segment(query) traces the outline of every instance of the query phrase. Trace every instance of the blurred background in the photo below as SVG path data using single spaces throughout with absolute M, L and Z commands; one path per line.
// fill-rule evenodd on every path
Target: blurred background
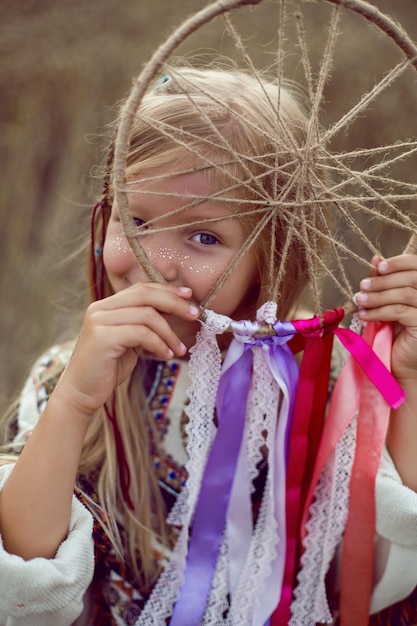
M 0 409 L 4 408 L 16 395 L 35 357 L 54 342 L 76 335 L 82 309 L 88 300 L 85 276 L 86 254 L 91 208 L 99 191 L 98 167 L 104 159 L 103 130 L 115 117 L 114 105 L 127 94 L 132 80 L 155 49 L 186 16 L 208 3 L 200 0 L 1 0 L 0 41 L 0 178 L 0 324 L 1 348 L 0 371 Z M 347 15 L 332 81 L 326 92 L 326 122 L 337 119 L 350 102 L 354 102 L 373 80 L 402 57 L 394 45 L 355 15 Z M 410 70 L 383 101 L 372 109 L 345 139 L 348 146 L 376 145 L 415 135 L 417 114 L 416 72 Z M 248 45 L 256 57 L 257 34 L 271 42 L 276 35 L 276 25 L 271 17 L 272 5 L 267 0 L 241 24 Z M 413 38 L 417 39 L 417 0 L 374 0 L 373 4 L 399 21 Z M 203 55 L 214 49 L 230 53 L 223 30 L 210 26 L 182 46 L 178 53 L 184 55 L 195 49 Z M 317 2 L 306 10 L 312 27 L 309 43 L 314 58 L 316 44 L 321 45 L 326 34 Z M 400 252 L 402 243 L 390 231 L 379 234 L 386 253 Z M 416 161 L 403 176 L 415 183 Z M 297 78 L 297 69 L 294 65 L 290 78 Z

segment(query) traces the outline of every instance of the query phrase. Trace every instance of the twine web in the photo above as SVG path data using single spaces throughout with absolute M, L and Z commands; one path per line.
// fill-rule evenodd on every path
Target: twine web
M 411 68 L 417 69 L 417 49 L 403 29 L 376 8 L 360 0 L 321 0 L 317 5 L 328 6 L 330 11 L 319 69 L 314 73 L 304 7 L 312 3 L 287 0 L 270 1 L 267 6 L 277 5 L 276 47 L 272 72 L 275 82 L 285 86 L 288 54 L 288 28 L 292 14 L 298 55 L 303 74 L 303 87 L 309 103 L 308 121 L 305 136 L 300 142 L 282 114 L 286 106 L 279 88 L 273 93 L 264 87 L 264 76 L 251 57 L 248 42 L 239 31 L 234 18 L 235 9 L 254 11 L 261 0 L 218 0 L 188 19 L 157 51 L 138 78 L 122 113 L 116 141 L 113 178 L 115 195 L 123 228 L 134 253 L 151 280 L 164 281 L 147 256 L 141 242 L 143 236 L 172 229 L 157 218 L 147 223 L 146 231 L 133 227 L 127 193 L 132 191 L 132 184 L 126 172 L 132 127 L 139 123 L 148 127 L 167 140 L 180 146 L 188 158 L 174 170 L 176 175 L 211 171 L 222 183 L 205 195 L 183 197 L 181 206 L 162 217 L 178 217 L 182 224 L 187 211 L 209 200 L 225 201 L 235 215 L 244 218 L 258 216 L 257 226 L 252 228 L 244 245 L 200 305 L 206 308 L 265 229 L 269 229 L 269 299 L 279 302 L 282 285 L 291 261 L 290 248 L 294 243 L 303 247 L 316 314 L 323 310 L 322 277 L 335 286 L 346 302 L 351 300 L 356 289 L 347 269 L 352 260 L 369 269 L 372 255 L 384 256 L 378 242 L 379 233 L 383 226 L 398 229 L 410 237 L 405 252 L 417 252 L 417 224 L 410 203 L 417 199 L 417 184 L 406 180 L 397 173 L 417 152 L 417 138 L 396 139 L 393 143 L 354 149 L 330 149 L 328 145 L 350 130 L 368 111 L 382 93 L 393 88 L 402 75 Z M 239 110 L 194 80 L 193 76 L 169 65 L 170 58 L 185 39 L 221 15 L 221 24 L 241 61 L 242 70 L 251 75 L 264 94 L 271 120 L 270 131 L 246 118 Z M 334 61 L 343 19 L 349 11 L 360 15 L 395 43 L 404 58 L 392 67 L 346 111 L 324 129 L 321 119 L 326 108 L 326 87 L 337 72 Z M 200 121 L 209 131 L 206 137 L 156 117 L 142 105 L 149 90 L 161 94 L 182 93 L 190 106 L 194 106 Z M 211 116 L 211 108 L 219 109 L 240 127 L 244 126 L 265 139 L 265 150 L 259 154 L 236 150 Z M 146 172 L 132 179 L 134 183 L 158 182 L 170 174 Z M 277 261 L 274 252 L 280 231 L 284 226 L 286 235 Z M 378 226 L 377 236 L 371 236 L 363 225 L 367 220 Z M 330 207 L 336 222 L 336 228 L 329 226 L 325 206 Z M 360 244 L 354 250 L 346 237 L 346 233 L 353 233 Z M 328 246 L 326 256 L 321 253 L 320 241 Z M 173 194 L 148 191 L 169 198 Z M 189 220 L 188 225 L 200 223 Z M 168 79 L 160 81 L 164 73 Z

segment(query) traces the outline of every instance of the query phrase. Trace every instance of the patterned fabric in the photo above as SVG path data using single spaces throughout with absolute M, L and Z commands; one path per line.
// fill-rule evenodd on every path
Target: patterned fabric
M 147 374 L 145 381 L 147 396 L 147 401 L 155 420 L 154 425 L 165 453 L 163 457 L 155 443 L 152 431 L 151 432 L 151 454 L 154 460 L 154 465 L 159 482 L 166 493 L 170 493 L 175 496 L 185 484 L 186 476 L 183 464 L 186 460 L 185 445 L 185 434 L 184 429 L 187 419 L 183 410 L 188 384 L 188 377 L 183 375 L 181 380 L 180 373 L 184 368 L 184 364 L 176 361 L 167 362 L 163 361 L 149 360 Z M 182 402 L 179 406 L 175 401 L 174 393 L 179 386 L 183 388 L 180 392 Z
M 128 582 L 134 578 L 125 563 L 118 559 L 107 536 L 99 522 L 94 520 L 93 535 L 95 550 L 95 568 L 92 586 L 94 611 L 92 617 L 94 626 L 134 626 L 137 619 L 150 592 L 145 590 L 141 593 Z M 96 503 L 98 499 L 94 485 L 97 483 L 93 474 L 88 479 L 84 477 L 79 477 L 79 485 Z M 77 490 L 76 495 L 85 506 L 92 507 L 86 501 L 83 495 Z
M 148 403 L 155 421 L 154 426 L 159 435 L 160 443 L 157 447 L 151 430 L 150 452 L 154 460 L 154 465 L 163 497 L 169 511 L 186 479 L 185 471 L 177 457 L 185 459 L 182 434 L 186 416 L 177 408 L 185 406 L 183 394 L 188 386 L 187 369 L 186 364 L 174 361 L 170 362 L 149 359 L 147 363 L 147 373 L 145 377 L 145 389 Z M 93 532 L 95 548 L 95 573 L 93 581 L 93 597 L 94 611 L 92 619 L 94 626 L 134 626 L 139 615 L 152 589 L 137 589 L 129 582 L 135 579 L 127 564 L 117 557 L 111 544 L 100 523 L 96 519 Z M 96 475 L 79 477 L 79 486 L 93 501 L 99 503 L 95 487 L 97 483 Z M 163 568 L 165 562 L 161 553 L 155 548 L 154 559 Z M 87 507 L 91 507 L 79 491 L 76 495 Z M 173 402 L 175 393 L 181 397 L 181 403 Z M 138 553 L 137 558 L 139 563 L 140 557 Z
M 55 346 L 47 352 L 35 363 L 30 376 L 21 394 L 20 403 L 10 417 L 8 425 L 7 440 L 22 443 L 26 442 L 38 420 L 39 416 L 43 411 L 49 398 L 70 358 L 74 347 L 74 342 L 68 342 L 61 345 Z

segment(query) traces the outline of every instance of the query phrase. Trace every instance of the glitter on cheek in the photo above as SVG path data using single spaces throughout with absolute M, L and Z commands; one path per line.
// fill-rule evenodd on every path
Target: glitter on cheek
M 219 264 L 215 264 L 215 266 L 201 265 L 203 266 L 197 267 L 189 265 L 187 269 L 191 272 L 195 273 L 196 274 L 200 274 L 209 275 L 214 277 L 219 275 L 220 273 L 221 267 L 220 269 Z
M 207 263 L 201 264 L 201 262 L 191 261 L 191 256 L 186 254 L 182 254 L 176 250 L 169 248 L 145 248 L 147 255 L 151 262 L 154 262 L 159 260 L 178 263 L 176 264 L 186 271 L 194 274 L 215 277 L 219 276 L 224 268 L 222 263 L 216 260 L 212 264 L 208 265 Z
M 126 238 L 122 235 L 111 232 L 107 234 L 103 249 L 103 262 L 109 279 L 115 292 L 119 291 L 137 280 L 136 271 L 138 265 L 134 255 Z
M 114 236 L 110 241 L 110 246 L 113 252 L 119 255 L 127 256 L 133 253 L 132 252 L 130 246 L 126 238 L 118 236 Z
M 145 245 L 145 250 L 148 257 L 152 262 L 152 260 L 175 261 L 181 263 L 181 259 L 184 258 L 176 250 L 168 248 L 147 248 Z

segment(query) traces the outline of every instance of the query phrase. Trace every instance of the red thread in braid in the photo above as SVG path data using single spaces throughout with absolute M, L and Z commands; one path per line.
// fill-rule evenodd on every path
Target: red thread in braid
M 105 237 L 104 227 L 102 228 L 101 233 L 100 241 L 96 243 L 96 224 L 98 217 L 98 213 L 104 211 L 103 200 L 101 200 L 94 205 L 92 216 L 91 225 L 90 252 L 91 260 L 92 283 L 95 300 L 99 300 L 104 298 L 104 294 L 105 274 L 102 259 L 100 263 L 97 262 L 98 254 L 96 247 L 97 243 L 99 251 L 101 257 L 103 249 Z M 102 215 L 102 220 L 104 220 L 104 215 Z

